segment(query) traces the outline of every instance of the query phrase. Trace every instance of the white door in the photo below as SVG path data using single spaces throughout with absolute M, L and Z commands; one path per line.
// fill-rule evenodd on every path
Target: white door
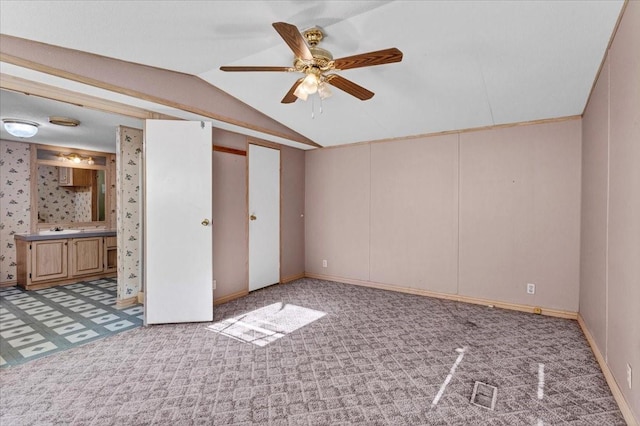
M 250 144 L 249 149 L 249 286 L 249 292 L 280 282 L 280 150 Z
M 212 132 L 210 123 L 179 121 L 147 120 L 145 124 L 144 165 L 144 191 L 144 256 L 145 320 L 147 324 L 213 321 L 213 300 L 212 279 L 213 275 L 212 240 Z

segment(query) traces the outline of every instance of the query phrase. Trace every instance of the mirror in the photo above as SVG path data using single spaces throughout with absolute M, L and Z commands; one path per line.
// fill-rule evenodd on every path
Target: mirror
M 105 198 L 106 194 L 105 179 L 105 170 L 79 169 L 40 164 L 38 164 L 38 222 L 54 224 L 68 222 L 84 222 L 105 221 Z M 61 183 L 61 176 L 72 176 L 76 182 L 81 179 L 80 184 L 71 186 Z
M 37 145 L 35 150 L 34 161 L 35 166 L 32 170 L 32 186 L 35 186 L 35 203 L 32 207 L 32 216 L 37 222 L 36 230 L 49 229 L 55 226 L 93 226 L 106 224 L 109 216 L 108 205 L 109 191 L 107 190 L 109 180 L 107 160 L 112 154 L 47 146 Z

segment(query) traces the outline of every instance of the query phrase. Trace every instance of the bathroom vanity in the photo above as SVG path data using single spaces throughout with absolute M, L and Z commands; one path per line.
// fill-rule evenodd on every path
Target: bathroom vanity
M 15 234 L 17 254 L 17 277 L 18 285 L 28 290 L 41 289 L 63 284 L 107 277 L 115 277 L 117 270 L 117 254 L 116 231 L 110 230 L 65 230 L 61 231 L 42 231 L 31 234 Z

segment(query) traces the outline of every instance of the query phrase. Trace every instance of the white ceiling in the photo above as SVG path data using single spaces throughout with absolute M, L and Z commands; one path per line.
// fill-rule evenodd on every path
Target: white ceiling
M 17 118 L 39 123 L 38 133 L 33 138 L 25 139 L 12 136 L 0 125 L 0 139 L 43 144 L 105 152 L 115 152 L 116 144 L 116 127 L 122 125 L 137 128 L 143 128 L 142 120 L 116 114 L 107 113 L 90 109 L 75 105 L 9 91 L 1 90 L 0 95 L 0 106 L 1 118 Z M 72 128 L 55 125 L 48 122 L 49 116 L 62 116 L 76 119 L 80 121 L 79 127 Z
M 581 114 L 624 1 L 311 1 L 292 0 L 286 1 L 119 1 L 0 1 L 1 33 L 197 75 L 271 117 L 324 146 L 559 117 Z M 334 88 L 334 96 L 324 101 L 322 115 L 315 100 L 315 119 L 311 118 L 311 101 L 285 105 L 279 102 L 298 76 L 290 73 L 225 73 L 218 70 L 221 65 L 261 65 L 290 66 L 294 56 L 270 24 L 279 21 L 291 22 L 301 30 L 317 25 L 323 28 L 327 36 L 320 46 L 331 51 L 335 58 L 397 46 L 405 55 L 401 63 L 343 71 L 341 75 L 377 93 L 372 100 L 362 102 Z

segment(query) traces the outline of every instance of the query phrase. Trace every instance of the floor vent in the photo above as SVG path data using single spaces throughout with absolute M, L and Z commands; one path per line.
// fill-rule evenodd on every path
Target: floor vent
M 494 410 L 496 402 L 497 396 L 497 388 L 493 386 L 480 382 L 476 381 L 474 387 L 472 396 L 470 402 L 475 405 L 492 410 Z

